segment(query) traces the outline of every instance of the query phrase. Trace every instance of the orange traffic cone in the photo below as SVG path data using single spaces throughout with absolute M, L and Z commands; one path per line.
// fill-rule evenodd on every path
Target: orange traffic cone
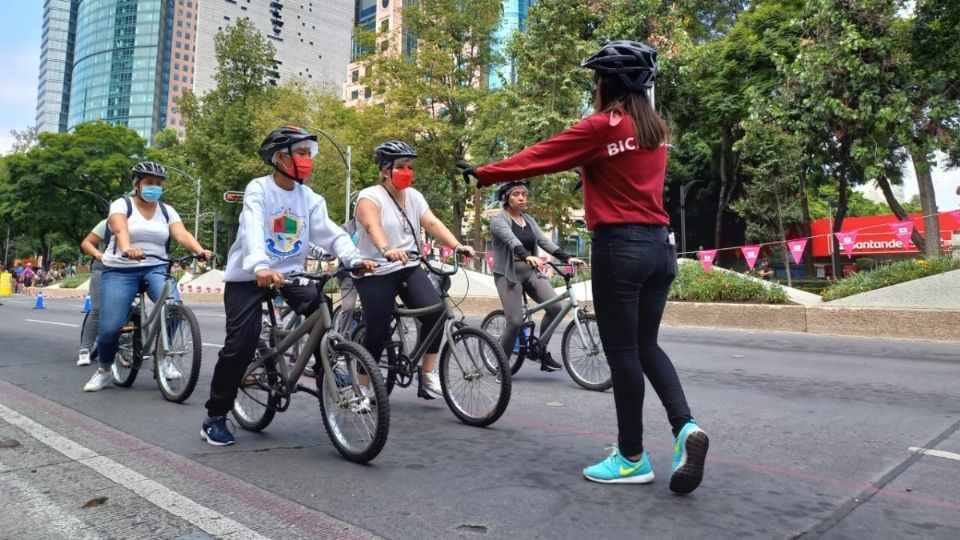
M 35 304 L 34 309 L 45 309 L 43 295 L 42 291 L 38 291 L 37 294 L 37 299 Z

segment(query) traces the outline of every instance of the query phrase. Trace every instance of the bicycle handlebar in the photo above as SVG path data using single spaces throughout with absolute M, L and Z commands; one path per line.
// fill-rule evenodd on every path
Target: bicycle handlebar
M 149 254 L 144 254 L 143 258 L 150 257 L 170 264 L 175 263 L 183 263 L 192 260 L 198 260 L 205 259 L 205 255 L 201 253 L 199 254 L 193 254 L 174 259 L 170 259 L 162 257 L 157 255 Z M 122 258 L 129 259 L 128 255 L 124 253 Z M 215 260 L 216 256 L 215 254 L 211 260 Z

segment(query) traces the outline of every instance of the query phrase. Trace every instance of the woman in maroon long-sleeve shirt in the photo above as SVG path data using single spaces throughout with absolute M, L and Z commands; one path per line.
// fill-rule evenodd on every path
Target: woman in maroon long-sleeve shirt
M 464 166 L 464 172 L 475 176 L 482 186 L 581 167 L 587 227 L 592 231 L 593 294 L 601 339 L 612 373 L 619 432 L 617 449 L 605 459 L 583 470 L 586 479 L 607 483 L 652 483 L 654 475 L 642 443 L 644 380 L 645 373 L 666 409 L 676 440 L 669 488 L 676 493 L 690 493 L 700 484 L 709 441 L 705 432 L 693 420 L 674 366 L 656 340 L 670 284 L 677 274 L 676 249 L 668 240 L 669 217 L 662 203 L 667 157 L 668 129 L 651 105 L 647 92 L 652 87 L 657 70 L 656 49 L 633 41 L 616 41 L 608 44 L 581 65 L 595 71 L 594 102 L 595 113 L 563 132 L 502 161 L 476 168 Z

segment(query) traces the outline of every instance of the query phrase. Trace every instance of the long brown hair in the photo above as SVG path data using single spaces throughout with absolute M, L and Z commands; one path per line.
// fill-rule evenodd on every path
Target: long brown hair
M 635 137 L 637 146 L 648 150 L 653 150 L 668 142 L 670 134 L 667 125 L 653 108 L 646 93 L 628 90 L 617 77 L 605 76 L 595 71 L 594 81 L 598 85 L 599 91 L 595 92 L 593 103 L 595 112 L 607 112 L 619 110 L 632 118 L 635 130 Z

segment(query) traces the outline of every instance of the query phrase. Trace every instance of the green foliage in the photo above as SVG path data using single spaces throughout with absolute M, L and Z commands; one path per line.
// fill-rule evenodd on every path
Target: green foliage
M 91 274 L 87 273 L 82 274 L 78 274 L 72 277 L 66 277 L 62 279 L 59 283 L 61 288 L 66 289 L 73 289 L 78 287 L 90 279 Z
M 940 256 L 935 258 L 906 260 L 882 266 L 873 270 L 860 272 L 838 281 L 822 293 L 823 299 L 829 301 L 905 282 L 946 272 L 960 269 L 960 260 L 949 256 Z
M 670 289 L 669 300 L 704 302 L 737 302 L 775 304 L 787 303 L 787 295 L 784 289 L 778 285 L 760 282 L 737 273 L 716 269 L 706 272 L 701 264 L 691 263 L 679 264 L 679 272 Z

